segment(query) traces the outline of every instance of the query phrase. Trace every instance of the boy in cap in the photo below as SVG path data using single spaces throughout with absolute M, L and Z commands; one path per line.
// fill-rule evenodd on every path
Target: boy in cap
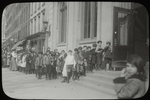
M 79 61 L 77 62 L 79 62 L 80 70 L 80 74 L 84 74 L 84 66 L 83 68 L 84 63 L 84 59 L 82 49 L 82 47 L 79 47 L 78 50 L 79 57 Z
M 112 54 L 110 46 L 111 46 L 111 42 L 106 42 L 106 46 L 103 51 L 104 52 L 103 55 L 104 60 L 105 64 L 104 68 L 107 70 L 112 70 L 111 64 L 112 62 Z M 105 68 L 105 66 L 106 66 L 106 67 Z
M 72 51 L 70 50 L 69 49 L 68 54 L 66 58 L 65 63 L 62 74 L 63 74 L 64 80 L 61 82 L 65 82 L 67 79 L 67 83 L 69 83 L 69 81 L 72 75 L 72 69 L 75 68 L 75 62 L 73 54 L 72 56 Z
M 102 42 L 103 41 L 98 41 L 97 43 L 97 47 L 95 51 L 97 53 L 96 57 L 97 56 L 96 69 L 97 70 L 101 70 L 102 59 L 102 55 L 103 49 L 101 48 Z
M 43 63 L 43 59 L 42 54 L 44 53 L 40 52 L 39 53 L 39 54 L 37 58 L 36 57 L 35 65 L 37 69 L 37 73 L 38 79 L 41 79 L 42 75 L 42 71 Z
M 74 58 L 76 63 L 75 68 L 76 70 L 74 74 L 73 73 L 73 77 L 74 79 L 72 80 L 78 79 L 79 81 L 80 73 L 80 69 L 79 62 L 79 58 L 78 49 L 76 47 L 74 50 Z
M 90 70 L 92 73 L 92 64 L 91 60 L 92 56 L 91 50 L 91 46 L 88 46 L 87 49 L 87 54 L 86 52 L 87 56 L 86 60 L 87 62 L 87 72 Z
M 95 52 L 97 45 L 96 43 L 92 45 L 93 48 L 91 50 L 91 63 L 92 64 L 91 67 L 92 65 L 91 70 L 92 72 L 94 68 L 95 68 L 97 59 L 96 54 L 98 53 Z

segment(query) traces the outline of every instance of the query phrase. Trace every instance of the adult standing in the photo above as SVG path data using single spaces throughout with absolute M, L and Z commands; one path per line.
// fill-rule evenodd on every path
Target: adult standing
M 63 74 L 64 80 L 61 82 L 66 82 L 66 80 L 68 84 L 72 73 L 73 66 L 75 68 L 76 63 L 74 57 L 74 55 L 72 55 L 72 51 L 70 49 L 67 56 L 68 57 L 66 57 L 64 66 L 62 74 Z
M 10 63 L 10 52 L 7 52 L 7 67 L 9 67 Z
M 101 70 L 102 68 L 101 69 L 102 61 L 102 56 L 103 58 L 102 54 L 103 50 L 101 46 L 102 45 L 102 41 L 98 41 L 97 43 L 97 47 L 95 51 L 97 53 L 96 57 L 97 56 L 96 69 L 97 70 Z
M 62 73 L 62 71 L 64 66 L 65 60 L 65 59 L 67 56 L 67 55 L 64 50 L 62 50 L 60 55 L 59 57 L 60 65 L 60 69 Z
M 31 74 L 31 60 L 32 56 L 31 58 L 31 53 L 29 52 L 27 53 L 26 62 L 26 74 Z
M 96 51 L 97 44 L 94 44 L 92 45 L 93 47 L 91 51 L 92 59 L 91 57 L 92 69 L 93 72 L 93 68 L 94 69 L 96 65 L 96 60 L 97 62 L 96 58 L 96 54 L 95 49 Z
M 21 59 L 21 72 L 22 70 L 25 74 L 26 61 L 26 56 L 27 56 L 25 52 L 23 50 L 23 53 Z
M 9 67 L 11 71 L 16 71 L 17 70 L 16 57 L 17 57 L 16 52 L 14 49 L 12 52 L 12 56 L 11 60 L 10 67 Z
M 37 56 L 36 52 L 32 51 L 31 54 L 31 74 L 34 74 L 35 72 L 35 61 Z
M 50 54 L 50 51 L 47 51 L 43 58 L 43 65 L 45 66 L 46 70 L 46 80 L 49 80 L 47 79 L 51 80 L 52 70 L 52 63 L 51 65 L 52 61 L 52 58 Z

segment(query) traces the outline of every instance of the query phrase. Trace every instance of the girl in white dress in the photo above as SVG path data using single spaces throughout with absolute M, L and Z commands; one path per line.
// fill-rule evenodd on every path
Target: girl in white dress
M 26 61 L 26 54 L 24 52 L 21 60 L 21 67 L 23 72 L 25 73 Z

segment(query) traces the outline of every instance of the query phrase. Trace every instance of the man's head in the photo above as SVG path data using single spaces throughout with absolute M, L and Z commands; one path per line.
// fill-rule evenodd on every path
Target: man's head
M 103 42 L 99 40 L 98 42 L 97 40 L 97 43 L 100 47 L 102 43 Z
M 92 45 L 94 49 L 97 47 L 97 44 L 95 43 Z
M 55 49 L 54 52 L 58 52 L 58 49 Z
M 72 50 L 69 50 L 68 53 L 70 55 L 72 55 Z
M 90 51 L 91 50 L 91 46 L 88 46 L 87 49 L 87 51 Z
M 50 47 L 49 47 L 46 49 L 50 51 Z
M 41 52 L 39 52 L 39 57 L 42 57 L 43 53 Z
M 82 47 L 80 47 L 82 46 L 78 47 L 78 51 L 81 52 L 82 51 Z
M 87 46 L 83 46 L 83 51 L 86 51 L 87 50 Z
M 63 51 L 62 49 L 61 54 L 65 53 L 64 49 Z
M 50 53 L 50 51 L 48 49 L 46 53 L 48 56 Z
M 77 47 L 76 49 L 75 47 L 74 52 L 77 53 L 78 51 Z
M 106 42 L 106 46 L 110 46 L 111 44 L 111 42 Z

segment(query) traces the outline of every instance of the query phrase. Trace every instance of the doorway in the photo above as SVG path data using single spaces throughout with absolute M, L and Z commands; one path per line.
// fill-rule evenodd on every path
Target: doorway
M 140 6 L 140 7 L 132 9 L 132 10 L 122 8 L 118 7 L 114 7 L 114 11 L 113 34 L 113 61 L 124 61 L 126 60 L 128 55 L 131 54 L 135 54 L 139 55 L 139 56 L 146 61 L 149 61 L 149 48 L 146 43 L 147 38 L 149 38 L 148 29 L 148 21 L 149 17 L 146 9 L 144 6 Z

